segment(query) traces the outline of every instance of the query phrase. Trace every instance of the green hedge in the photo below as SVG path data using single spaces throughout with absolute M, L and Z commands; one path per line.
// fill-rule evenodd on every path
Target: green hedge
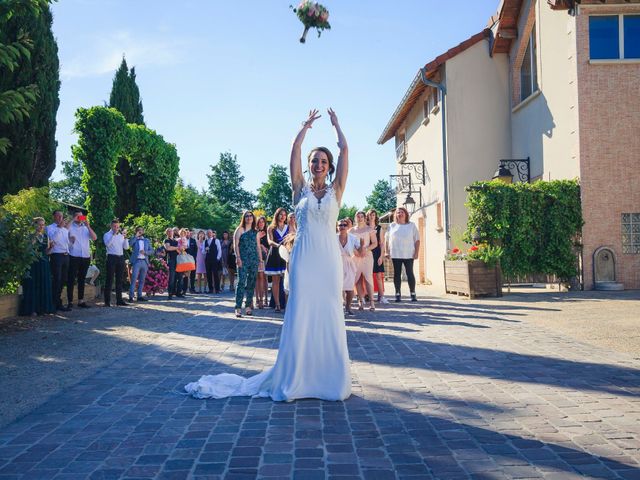
M 583 222 L 582 218 L 579 183 L 574 180 L 547 181 L 507 184 L 499 181 L 477 182 L 467 188 L 468 196 L 466 205 L 469 209 L 469 218 L 464 240 L 485 243 L 502 247 L 504 251 L 501 261 L 502 270 L 507 277 L 539 273 L 553 275 L 565 281 L 577 274 L 577 245 Z
M 125 144 L 127 125 L 124 117 L 117 109 L 102 107 L 94 107 L 87 109 L 83 108 L 77 109 L 75 130 L 79 135 L 78 144 L 72 147 L 74 158 L 84 163 L 84 171 L 82 183 L 83 187 L 87 193 L 87 205 L 89 212 L 89 220 L 99 239 L 95 243 L 95 261 L 101 272 L 106 272 L 106 248 L 102 240 L 102 236 L 110 227 L 110 223 L 114 216 L 116 189 L 114 178 L 115 168 L 119 153 Z

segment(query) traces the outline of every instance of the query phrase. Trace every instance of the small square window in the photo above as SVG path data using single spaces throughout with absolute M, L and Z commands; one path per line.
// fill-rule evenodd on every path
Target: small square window
M 626 15 L 623 17 L 624 27 L 624 58 L 629 59 L 640 59 L 640 15 Z
M 589 46 L 591 59 L 620 59 L 619 30 L 619 19 L 617 15 L 609 16 L 593 16 L 589 17 Z

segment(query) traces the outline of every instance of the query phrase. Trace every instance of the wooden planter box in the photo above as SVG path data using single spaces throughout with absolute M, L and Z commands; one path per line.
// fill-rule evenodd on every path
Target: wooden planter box
M 502 280 L 501 271 L 499 265 L 489 268 L 483 261 L 477 260 L 444 260 L 445 280 L 445 289 L 447 293 L 454 293 L 466 295 L 472 298 L 480 295 L 502 297 Z
M 0 296 L 0 320 L 10 317 L 14 317 L 18 315 L 20 302 L 20 297 L 17 293 L 12 295 L 4 295 Z

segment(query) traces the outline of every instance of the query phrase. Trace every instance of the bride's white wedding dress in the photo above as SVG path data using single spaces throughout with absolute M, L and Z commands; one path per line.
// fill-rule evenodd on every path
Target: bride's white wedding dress
M 290 401 L 303 398 L 315 398 L 327 400 L 343 400 L 349 397 L 351 390 L 350 361 L 348 354 L 344 316 L 342 306 L 342 263 L 335 233 L 335 226 L 339 209 L 333 188 L 329 187 L 322 199 L 318 200 L 309 187 L 305 185 L 295 209 L 298 230 L 290 260 L 289 287 L 290 293 L 287 304 L 276 363 L 273 367 L 248 379 L 232 374 L 207 375 L 184 387 L 187 392 L 197 398 L 223 398 L 231 396 L 248 396 L 269 397 L 277 401 Z

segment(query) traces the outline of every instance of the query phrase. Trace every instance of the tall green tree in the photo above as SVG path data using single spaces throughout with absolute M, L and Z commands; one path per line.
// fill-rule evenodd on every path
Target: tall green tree
M 143 108 L 138 87 L 136 81 L 135 67 L 129 69 L 125 58 L 123 57 L 121 64 L 116 72 L 113 80 L 109 103 L 109 107 L 114 108 L 121 112 L 124 116 L 127 123 L 144 124 L 143 112 Z
M 125 58 L 123 57 L 121 64 L 114 76 L 109 102 L 109 107 L 114 108 L 122 113 L 127 123 L 144 125 L 143 108 L 140 96 L 140 92 L 136 82 L 135 67 L 129 69 Z M 117 161 L 115 181 L 117 191 L 116 214 L 123 219 L 127 214 L 140 214 L 136 201 L 136 194 L 139 178 L 130 163 L 130 159 L 121 154 Z
M 396 207 L 397 199 L 396 194 L 389 181 L 383 179 L 376 182 L 371 195 L 366 197 L 367 205 L 367 209 L 375 209 L 380 217 Z
M 273 215 L 277 208 L 282 207 L 290 211 L 292 208 L 292 190 L 290 185 L 289 176 L 285 167 L 280 165 L 271 165 L 269 171 L 266 181 L 259 187 L 257 197 L 257 204 L 258 208 L 265 210 L 268 215 Z
M 83 164 L 76 160 L 62 161 L 62 167 L 64 178 L 58 181 L 50 182 L 50 196 L 56 200 L 79 206 L 85 206 L 87 195 L 86 191 L 82 188 Z
M 5 0 L 0 3 L 0 165 L 4 172 L 10 171 L 12 175 L 4 175 L 0 180 L 0 194 L 16 192 L 25 187 L 46 185 L 56 163 L 55 154 L 57 145 L 55 140 L 56 116 L 59 104 L 59 71 L 58 48 L 52 32 L 52 17 L 47 0 Z
M 233 216 L 237 216 L 244 209 L 251 209 L 255 201 L 255 196 L 250 192 L 244 189 L 242 185 L 244 178 L 240 171 L 240 167 L 236 156 L 228 152 L 220 154 L 219 162 L 211 166 L 211 174 L 207 174 L 208 182 L 208 193 L 212 197 L 212 201 L 220 206 L 223 210 L 227 211 Z

